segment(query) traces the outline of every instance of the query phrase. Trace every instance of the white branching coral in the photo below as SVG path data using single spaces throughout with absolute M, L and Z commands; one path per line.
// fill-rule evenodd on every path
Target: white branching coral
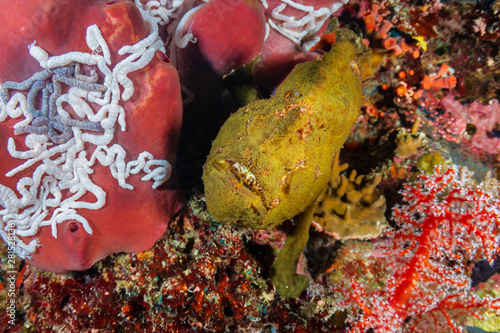
M 158 35 L 158 19 L 164 13 L 160 10 L 156 13 L 151 3 L 149 12 L 141 9 L 142 18 L 150 25 L 150 33 L 146 38 L 133 45 L 122 46 L 118 53 L 127 57 L 110 68 L 111 62 L 109 48 L 97 25 L 88 26 L 86 34 L 86 42 L 91 52 L 70 52 L 56 56 L 51 56 L 34 42 L 29 49 L 30 55 L 38 61 L 45 70 L 20 83 L 4 83 L 1 88 L 1 104 L 0 121 L 10 118 L 19 119 L 14 131 L 28 134 L 25 138 L 25 145 L 29 150 L 19 150 L 13 138 L 9 138 L 7 149 L 11 157 L 23 160 L 20 165 L 6 173 L 6 177 L 12 177 L 30 168 L 34 168 L 33 175 L 19 179 L 15 190 L 0 184 L 0 235 L 5 241 L 14 239 L 16 253 L 22 258 L 30 256 L 40 244 L 35 238 L 27 245 L 19 237 L 35 236 L 41 227 L 51 227 L 53 236 L 57 238 L 57 225 L 70 219 L 79 222 L 87 233 L 92 234 L 92 230 L 82 210 L 97 210 L 102 208 L 106 201 L 106 192 L 89 178 L 98 163 L 108 168 L 121 187 L 132 190 L 126 179 L 131 175 L 143 172 L 142 181 L 153 181 L 152 187 L 157 188 L 170 177 L 172 166 L 167 160 L 157 159 L 147 151 L 140 153 L 136 160 L 130 158 L 124 148 L 118 144 L 110 144 L 115 137 L 115 129 L 118 124 L 123 132 L 126 128 L 126 113 L 119 102 L 128 100 L 134 94 L 134 86 L 127 74 L 145 67 L 158 49 L 164 51 L 163 42 Z M 96 84 L 97 75 L 84 76 L 76 72 L 80 64 L 95 66 L 104 76 L 103 85 Z M 36 110 L 33 105 L 36 94 L 44 86 L 48 87 L 44 93 L 42 110 Z M 64 94 L 54 92 L 60 84 L 66 82 L 72 87 Z M 30 89 L 27 95 L 18 92 L 9 97 L 8 90 L 13 85 L 17 91 Z M 63 107 L 67 103 L 80 119 L 74 119 Z M 88 192 L 96 199 L 92 202 L 81 200 Z M 88 155 L 89 145 L 96 146 L 92 154 Z M 96 113 L 89 104 L 100 106 Z M 62 130 L 64 134 L 53 134 Z M 32 126 L 35 120 L 39 126 Z M 53 83 L 46 83 L 50 78 Z M 74 77 L 69 75 L 74 71 Z

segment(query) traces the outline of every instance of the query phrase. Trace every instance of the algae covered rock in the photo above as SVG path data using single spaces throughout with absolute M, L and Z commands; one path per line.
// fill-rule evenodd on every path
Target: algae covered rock
M 203 177 L 207 207 L 212 216 L 220 222 L 257 229 L 268 229 L 294 217 L 294 229 L 289 234 L 285 245 L 273 266 L 272 279 L 279 292 L 286 297 L 297 297 L 307 285 L 307 278 L 295 275 L 295 267 L 308 238 L 308 231 L 317 198 L 323 193 L 330 178 L 333 157 L 345 142 L 359 113 L 362 93 L 355 49 L 351 43 L 344 42 L 334 45 L 329 53 L 314 61 L 297 65 L 277 91 L 276 95 L 267 100 L 256 100 L 232 114 L 223 126 L 213 144 L 204 168 Z

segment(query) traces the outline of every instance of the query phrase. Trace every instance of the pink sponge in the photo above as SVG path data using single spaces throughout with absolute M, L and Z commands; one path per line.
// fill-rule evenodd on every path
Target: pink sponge
M 0 125 L 0 215 L 0 233 L 3 239 L 33 266 L 56 272 L 86 269 L 110 253 L 143 251 L 151 247 L 163 233 L 171 216 L 185 203 L 172 169 L 182 121 L 182 106 L 179 80 L 176 70 L 162 51 L 163 44 L 150 17 L 129 1 L 65 0 L 30 0 L 15 4 L 2 0 L 0 4 L 1 35 L 0 62 L 1 102 Z

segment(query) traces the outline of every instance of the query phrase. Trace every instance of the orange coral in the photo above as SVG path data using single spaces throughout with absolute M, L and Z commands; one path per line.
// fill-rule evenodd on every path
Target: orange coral
M 421 83 L 422 88 L 417 91 L 414 95 L 414 98 L 417 99 L 421 97 L 425 90 L 430 90 L 445 89 L 454 88 L 457 83 L 457 78 L 453 75 L 445 76 L 451 68 L 448 65 L 443 63 L 438 71 L 435 75 L 425 75 L 420 83 Z

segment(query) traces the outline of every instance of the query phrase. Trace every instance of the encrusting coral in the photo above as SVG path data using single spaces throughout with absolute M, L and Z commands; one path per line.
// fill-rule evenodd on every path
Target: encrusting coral
M 375 187 L 382 181 L 382 176 L 378 174 L 368 181 L 366 177 L 356 174 L 356 170 L 352 170 L 348 177 L 342 172 L 348 168 L 347 162 L 339 166 L 339 154 L 336 154 L 333 163 L 331 177 L 327 190 L 319 199 L 315 209 L 314 219 L 316 227 L 336 239 L 343 239 L 341 240 L 356 238 L 361 239 L 374 238 L 380 235 L 386 226 L 386 219 L 384 215 L 386 208 L 386 201 L 384 195 Z
M 418 128 L 420 124 L 420 118 L 417 118 L 410 132 L 408 132 L 404 129 L 399 129 L 396 136 L 395 143 L 396 143 L 395 156 L 402 159 L 408 158 L 409 156 L 413 155 L 424 145 L 426 141 L 424 133 L 418 132 Z

